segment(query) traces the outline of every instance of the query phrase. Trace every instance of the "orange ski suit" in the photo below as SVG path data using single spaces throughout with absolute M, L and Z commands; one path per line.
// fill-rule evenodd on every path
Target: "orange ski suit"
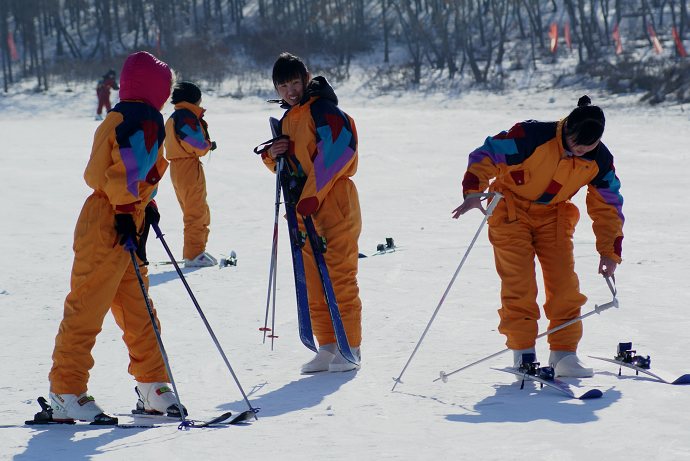
M 624 220 L 622 212 L 623 199 L 619 192 L 620 186 L 613 164 L 613 157 L 602 142 L 596 149 L 580 157 L 572 156 L 564 147 L 563 130 L 564 120 L 557 122 L 528 121 L 516 124 L 511 130 L 486 139 L 484 144 L 469 155 L 468 169 L 463 180 L 463 195 L 488 190 L 502 193 L 504 197 L 488 220 L 490 240 L 493 246 L 497 271 L 501 279 L 501 302 L 499 332 L 505 335 L 507 348 L 516 350 L 534 347 L 538 331 L 539 308 L 537 304 L 537 286 L 535 270 L 535 254 L 542 268 L 545 292 L 544 310 L 550 329 L 579 316 L 581 307 L 588 299 L 580 292 L 578 277 L 574 270 L 573 237 L 580 212 L 570 200 L 584 185 L 588 187 L 586 202 L 596 238 L 596 248 L 600 254 L 620 263 Z M 575 351 L 582 335 L 582 322 L 577 322 L 550 335 L 548 339 L 551 351 Z
M 87 391 L 89 371 L 95 364 L 91 352 L 106 314 L 110 309 L 117 324 L 123 331 L 123 339 L 129 352 L 130 362 L 128 371 L 139 382 L 169 382 L 138 280 L 133 267 L 130 255 L 118 242 L 118 236 L 114 227 L 116 213 L 131 213 L 140 233 L 144 223 L 144 209 L 154 196 L 159 182 L 167 167 L 167 162 L 163 157 L 164 126 L 162 117 L 156 109 L 142 102 L 124 101 L 117 104 L 97 129 L 90 158 L 84 174 L 85 182 L 95 191 L 86 200 L 76 225 L 74 237 L 74 259 L 71 278 L 71 290 L 65 301 L 63 318 L 56 338 L 52 366 L 49 377 L 52 393 L 79 395 Z M 146 266 L 139 266 L 148 292 L 148 278 Z
M 287 111 L 281 121 L 282 134 L 291 138 L 287 159 L 305 181 L 297 206 L 299 226 L 304 231 L 302 216 L 311 215 L 318 233 L 327 240 L 327 250 L 324 255 L 350 347 L 359 347 L 362 339 L 361 316 L 362 306 L 357 282 L 358 262 L 358 241 L 362 225 L 358 194 L 354 182 L 350 179 L 357 171 L 357 135 L 354 120 L 337 107 L 337 98 L 333 90 L 323 77 L 317 77 L 308 84 L 305 100 Z M 320 345 L 330 344 L 336 341 L 317 266 L 309 242 L 302 248 L 310 311 L 313 331 Z M 263 154 L 263 161 L 274 172 L 276 164 L 268 155 Z
M 210 210 L 207 203 L 206 182 L 202 164 L 199 158 L 207 154 L 211 147 L 203 115 L 204 109 L 194 104 L 187 102 L 181 102 L 175 105 L 175 111 L 167 121 L 165 127 L 166 134 L 165 141 L 166 158 L 170 161 L 170 176 L 183 214 L 184 232 L 183 258 L 191 260 L 205 251 L 209 233 L 210 217 Z

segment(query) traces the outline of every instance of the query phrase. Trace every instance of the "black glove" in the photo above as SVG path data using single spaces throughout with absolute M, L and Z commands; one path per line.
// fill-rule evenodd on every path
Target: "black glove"
M 137 230 L 133 218 L 131 214 L 124 213 L 124 214 L 115 214 L 115 229 L 118 235 L 120 245 L 124 245 L 129 239 L 137 246 Z
M 160 221 L 160 217 L 155 200 L 151 200 L 145 209 L 145 222 L 147 227 L 150 225 L 154 224 L 158 225 Z
M 151 225 L 158 225 L 160 219 L 160 215 L 158 211 L 156 202 L 153 200 L 145 207 L 145 213 L 144 226 L 137 247 L 136 254 L 145 266 L 149 264 L 146 253 L 146 245 Z

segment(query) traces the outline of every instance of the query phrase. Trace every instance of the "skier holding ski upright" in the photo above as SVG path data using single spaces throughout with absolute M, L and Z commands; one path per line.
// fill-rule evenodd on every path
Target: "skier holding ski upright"
M 164 122 L 160 112 L 170 94 L 173 75 L 168 65 L 147 52 L 137 52 L 127 57 L 121 72 L 120 101 L 107 115 L 96 131 L 91 154 L 84 175 L 85 181 L 94 191 L 86 200 L 76 225 L 73 248 L 74 256 L 71 278 L 71 290 L 64 303 L 64 316 L 56 336 L 50 380 L 50 403 L 55 421 L 83 420 L 104 424 L 116 424 L 118 419 L 108 416 L 87 392 L 89 371 L 95 363 L 91 352 L 109 309 L 120 328 L 130 357 L 129 372 L 137 381 L 136 388 L 144 411 L 179 414 L 176 397 L 167 384 L 169 379 L 130 253 L 122 247 L 134 243 L 145 287 L 148 291 L 145 245 L 149 222 L 157 222 L 159 216 L 153 201 L 159 182 L 169 163 L 163 158 Z
M 501 302 L 499 331 L 507 337 L 506 346 L 514 351 L 514 367 L 520 366 L 523 353 L 534 352 L 540 314 L 537 302 L 537 286 L 535 270 L 535 254 L 542 268 L 545 291 L 544 311 L 551 329 L 579 316 L 581 307 L 588 299 L 580 292 L 578 277 L 574 270 L 573 237 L 580 212 L 570 200 L 584 185 L 588 188 L 586 200 L 587 210 L 593 222 L 597 250 L 600 255 L 599 274 L 611 277 L 621 260 L 624 217 L 622 213 L 623 197 L 619 194 L 620 183 L 615 173 L 612 154 L 601 141 L 605 125 L 604 113 L 599 107 L 591 105 L 589 96 L 583 96 L 574 110 L 565 118 L 556 122 L 523 121 L 487 140 L 469 155 L 468 168 L 462 182 L 464 201 L 453 213 L 455 218 L 476 207 L 484 212 L 479 197 L 471 195 L 486 190 L 500 192 L 504 197 L 488 220 L 490 241 L 493 245 L 496 268 L 501 280 Z M 554 367 L 557 376 L 592 377 L 593 370 L 584 366 L 575 353 L 582 334 L 582 322 L 577 322 L 548 336 L 550 350 L 549 365 Z
M 282 138 L 274 142 L 262 156 L 264 162 L 272 171 L 276 170 L 276 157 L 283 155 L 302 186 L 296 206 L 297 215 L 312 217 L 318 234 L 326 239 L 327 249 L 324 256 L 348 341 L 355 358 L 360 359 L 361 329 L 361 303 L 357 281 L 358 261 L 358 240 L 361 230 L 361 215 L 357 190 L 351 178 L 357 170 L 357 135 L 354 120 L 338 108 L 338 100 L 332 88 L 323 76 L 312 78 L 303 61 L 290 53 L 282 53 L 275 62 L 272 74 L 273 84 L 280 98 L 281 107 L 287 109 L 281 121 Z M 334 372 L 348 371 L 359 368 L 359 364 L 349 362 L 339 352 L 317 265 L 309 242 L 302 247 L 312 328 L 319 345 L 316 356 L 302 366 L 301 372 L 305 374 L 327 371 Z M 304 230 L 304 223 L 300 216 L 299 221 L 300 230 Z
M 183 212 L 184 234 L 183 256 L 185 267 L 206 267 L 216 265 L 218 260 L 205 251 L 209 233 L 210 211 L 207 201 L 206 179 L 200 158 L 216 147 L 215 143 L 210 140 L 208 133 L 208 126 L 203 117 L 205 109 L 201 107 L 202 95 L 198 86 L 191 82 L 184 81 L 178 83 L 173 90 L 171 102 L 174 104 L 175 110 L 166 123 L 165 149 L 167 158 L 170 162 L 170 175 L 178 201 Z

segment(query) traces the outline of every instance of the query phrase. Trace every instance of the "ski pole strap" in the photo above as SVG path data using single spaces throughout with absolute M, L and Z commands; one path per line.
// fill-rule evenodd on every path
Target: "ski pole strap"
M 262 154 L 268 150 L 272 145 L 274 142 L 284 137 L 285 136 L 281 135 L 271 139 L 260 144 L 253 149 L 254 153 L 258 155 Z
M 612 275 L 610 277 L 604 276 L 606 282 L 614 298 L 617 296 L 617 289 L 615 285 L 615 277 L 616 276 Z

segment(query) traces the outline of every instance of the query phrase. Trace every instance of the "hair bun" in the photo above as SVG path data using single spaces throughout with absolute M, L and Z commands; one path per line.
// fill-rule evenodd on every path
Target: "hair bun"
M 591 100 L 588 95 L 583 95 L 585 96 L 580 97 L 577 104 L 577 107 L 582 107 L 591 105 Z

